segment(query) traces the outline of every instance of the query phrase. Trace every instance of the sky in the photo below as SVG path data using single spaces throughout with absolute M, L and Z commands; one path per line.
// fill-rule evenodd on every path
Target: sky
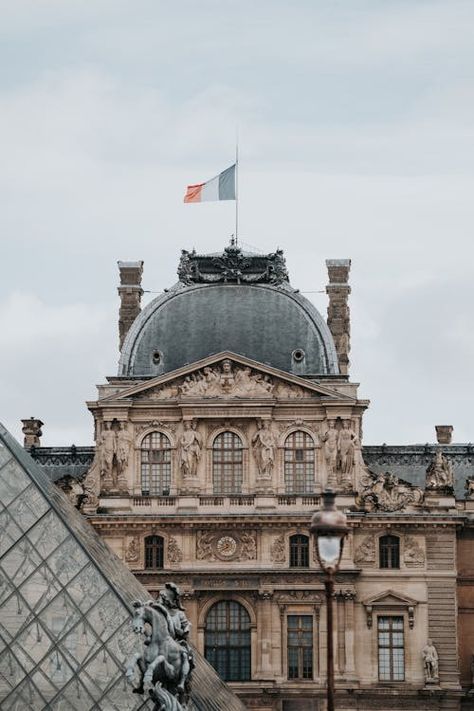
M 292 282 L 326 315 L 326 258 L 351 258 L 352 380 L 360 383 L 359 395 L 372 401 L 364 421 L 364 444 L 405 444 L 435 441 L 435 424 L 452 424 L 455 442 L 474 441 L 472 417 L 474 342 L 473 316 L 474 120 L 474 3 L 470 0 L 249 0 L 93 0 L 0 0 L 0 420 L 21 440 L 21 418 L 33 416 L 44 420 L 43 446 L 93 444 L 92 418 L 84 402 L 96 398 L 96 385 L 118 371 L 118 260 L 144 260 L 144 304 L 174 282 L 181 248 L 218 252 L 234 232 L 234 203 L 182 204 L 185 185 L 209 179 L 233 163 L 238 129 L 240 162 L 240 236 L 242 243 L 262 252 L 284 248 Z

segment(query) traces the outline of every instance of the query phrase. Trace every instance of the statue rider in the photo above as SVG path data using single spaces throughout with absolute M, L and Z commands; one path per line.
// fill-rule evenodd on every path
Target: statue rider
M 168 625 L 170 634 L 183 648 L 188 664 L 183 664 L 185 671 L 184 675 L 186 678 L 194 667 L 193 653 L 187 640 L 191 628 L 191 624 L 187 618 L 181 602 L 181 594 L 178 587 L 175 583 L 165 583 L 165 587 L 160 592 L 156 604 L 161 604 L 166 610 L 168 614 Z

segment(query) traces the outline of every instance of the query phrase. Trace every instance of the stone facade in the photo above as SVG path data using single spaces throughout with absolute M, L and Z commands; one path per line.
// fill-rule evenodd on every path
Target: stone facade
M 451 444 L 444 425 L 438 444 L 424 447 L 362 447 L 363 415 L 369 404 L 349 379 L 349 260 L 330 261 L 329 324 L 339 359 L 339 369 L 322 378 L 286 371 L 232 351 L 211 355 L 156 377 L 113 377 L 99 387 L 97 399 L 87 403 L 95 421 L 96 450 L 75 452 L 88 466 L 76 504 L 98 532 L 153 596 L 168 581 L 174 580 L 183 591 L 195 645 L 210 661 L 227 670 L 229 682 L 250 709 L 257 711 L 324 710 L 327 630 L 323 578 L 309 533 L 310 516 L 320 505 L 322 491 L 329 485 L 337 491 L 337 505 L 346 511 L 350 528 L 336 582 L 334 639 L 337 706 L 339 710 L 472 709 L 469 693 L 474 665 L 474 593 L 470 515 L 471 500 L 456 500 L 460 466 L 470 471 L 472 451 Z M 203 283 L 207 263 L 203 258 L 193 266 L 190 253 L 183 253 L 180 267 L 183 284 Z M 226 280 L 266 279 L 263 269 L 233 265 L 226 265 Z M 275 253 L 268 278 L 287 288 L 280 253 Z M 224 650 L 217 633 L 224 635 L 226 623 L 235 634 Z M 52 451 L 42 462 L 54 469 Z M 222 267 L 212 260 L 218 279 Z M 41 448 L 33 454 L 41 460 Z

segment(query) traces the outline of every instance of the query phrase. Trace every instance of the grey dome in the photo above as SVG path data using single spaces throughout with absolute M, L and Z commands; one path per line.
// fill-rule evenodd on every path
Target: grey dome
M 146 377 L 158 376 L 222 351 L 230 351 L 300 376 L 338 374 L 337 356 L 330 331 L 319 313 L 308 300 L 289 286 L 287 282 L 276 285 L 267 283 L 184 283 L 180 282 L 166 293 L 152 301 L 137 317 L 125 339 L 119 366 L 119 376 Z

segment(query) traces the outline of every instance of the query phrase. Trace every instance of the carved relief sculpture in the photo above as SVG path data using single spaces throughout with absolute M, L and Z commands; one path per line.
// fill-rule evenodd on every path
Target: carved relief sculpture
M 356 549 L 354 557 L 354 561 L 356 565 L 374 565 L 376 560 L 376 540 L 374 535 L 367 535 Z
M 386 511 L 390 512 L 403 510 L 409 506 L 418 506 L 423 502 L 424 494 L 421 489 L 399 479 L 394 475 L 388 472 L 385 474 L 374 475 L 369 473 L 360 478 L 360 489 L 356 502 L 357 506 L 366 511 Z
M 269 420 L 262 420 L 257 423 L 257 431 L 251 441 L 254 446 L 254 453 L 257 464 L 260 478 L 271 479 L 274 465 L 275 447 L 275 438 L 271 430 L 271 426 Z
M 171 563 L 178 563 L 182 562 L 183 555 L 181 550 L 175 538 L 170 537 L 168 543 L 167 549 L 168 557 L 168 561 Z
M 202 441 L 200 434 L 196 431 L 196 423 L 188 421 L 184 421 L 184 430 L 179 442 L 180 445 L 179 454 L 180 467 L 184 478 L 196 476 L 198 463 L 201 457 Z
M 126 549 L 125 554 L 125 560 L 130 563 L 139 561 L 139 541 L 137 536 L 134 536 L 129 542 Z
M 425 677 L 425 683 L 430 684 L 437 683 L 439 679 L 439 660 L 437 651 L 431 639 L 428 639 L 426 644 L 421 653 L 423 661 Z
M 230 359 L 224 359 L 219 366 L 208 366 L 172 383 L 164 385 L 150 392 L 146 391 L 136 399 L 158 400 L 195 397 L 204 398 L 230 397 L 234 398 L 261 397 L 274 397 L 278 399 L 291 399 L 309 397 L 313 396 L 313 393 L 295 384 L 274 379 L 268 375 L 252 369 L 250 367 L 236 366 Z
M 272 562 L 284 563 L 286 559 L 286 548 L 284 535 L 281 535 L 276 538 L 271 547 L 270 555 Z
M 453 493 L 453 472 L 451 463 L 446 458 L 443 454 L 441 449 L 438 449 L 433 460 L 429 466 L 426 473 L 426 489 L 433 491 L 438 491 L 444 493 Z
M 403 556 L 404 562 L 407 567 L 422 567 L 425 563 L 425 554 L 422 548 L 412 536 L 405 536 L 404 543 L 404 551 Z

